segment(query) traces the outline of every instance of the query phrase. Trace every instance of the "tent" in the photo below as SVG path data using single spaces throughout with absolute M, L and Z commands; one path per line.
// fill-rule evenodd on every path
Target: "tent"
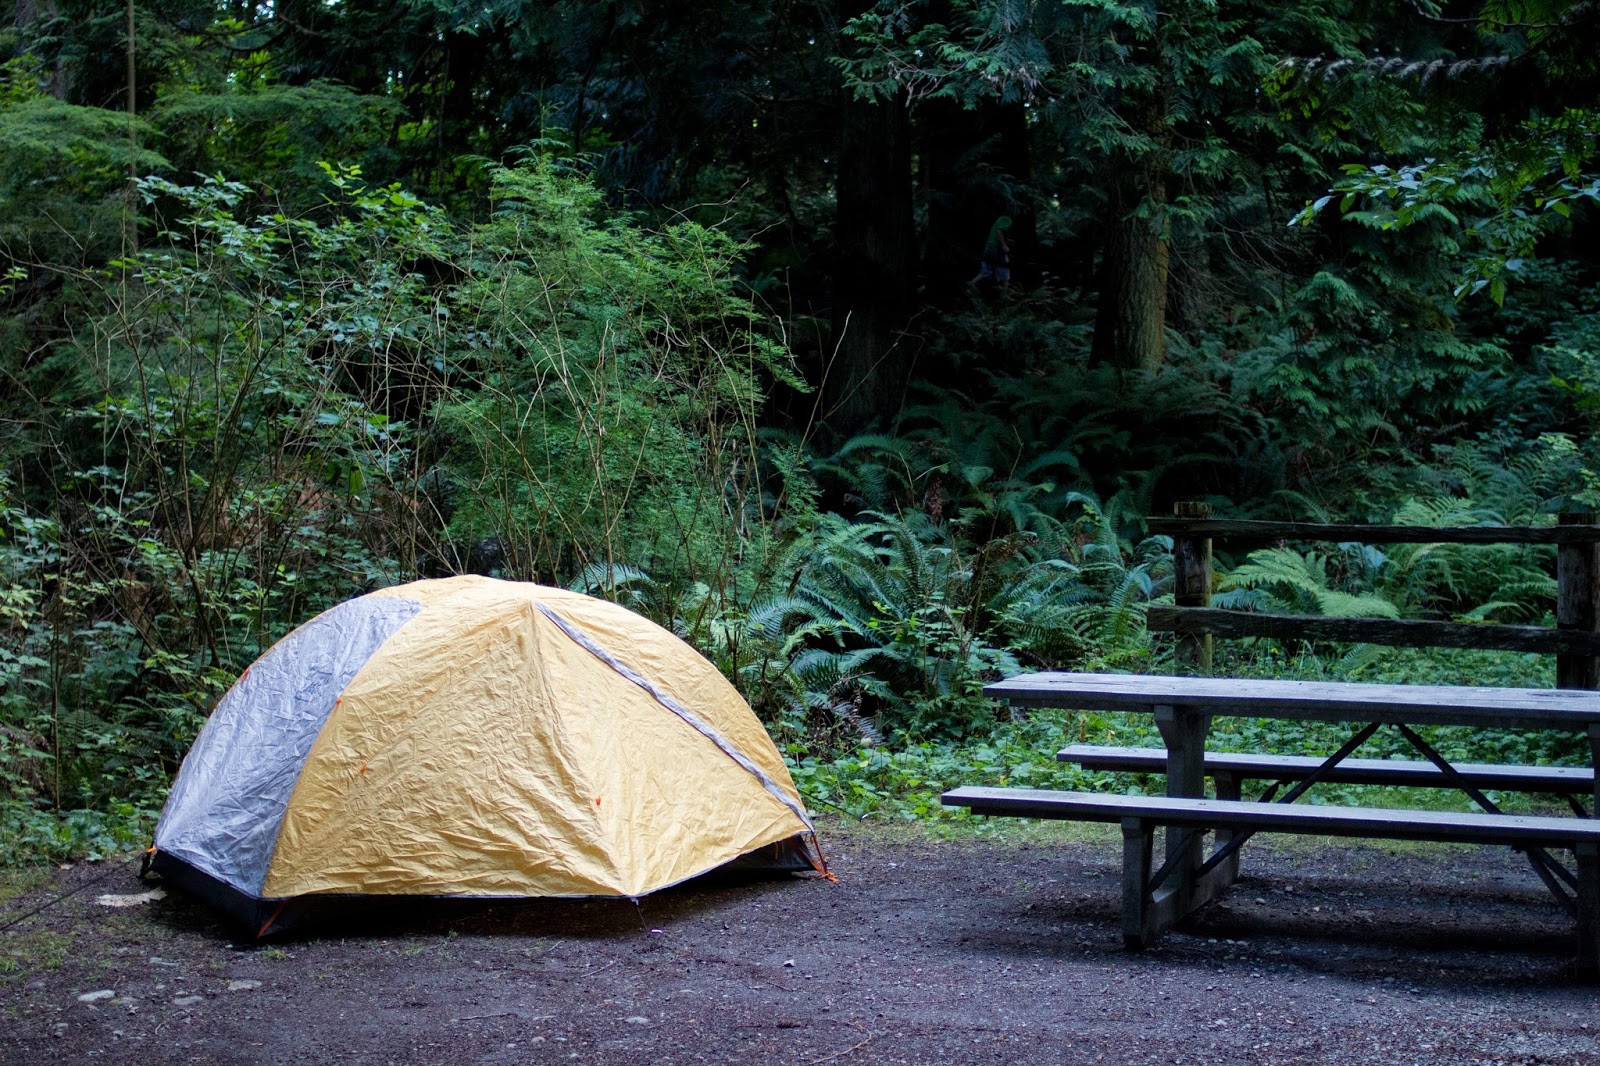
M 477 577 L 417 581 L 346 601 L 295 630 L 256 661 L 221 700 L 184 762 L 157 826 L 152 866 L 169 881 L 209 899 L 260 934 L 281 930 L 300 909 L 289 905 L 331 896 L 641 896 L 753 854 L 789 868 L 823 869 L 812 826 L 786 767 L 762 725 L 727 679 L 688 645 L 657 625 L 615 604 L 556 588 Z

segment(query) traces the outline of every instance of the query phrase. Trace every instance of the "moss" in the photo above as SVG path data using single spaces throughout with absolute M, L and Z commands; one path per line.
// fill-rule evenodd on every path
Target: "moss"
M 0 869 L 0 903 L 5 903 L 38 889 L 49 881 L 49 871 L 39 867 L 15 869 Z
M 75 941 L 70 935 L 47 929 L 23 929 L 0 933 L 0 982 L 20 981 L 33 973 L 58 969 L 72 953 Z

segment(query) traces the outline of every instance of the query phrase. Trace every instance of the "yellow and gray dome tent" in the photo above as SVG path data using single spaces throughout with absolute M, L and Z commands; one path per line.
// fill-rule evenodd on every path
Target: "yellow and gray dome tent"
M 169 880 L 214 902 L 264 935 L 292 917 L 291 901 L 334 895 L 638 897 L 757 852 L 794 868 L 823 868 L 810 821 L 776 747 L 746 703 L 713 665 L 668 631 L 615 604 L 555 588 L 474 576 L 415 582 L 365 595 L 328 610 L 288 635 L 252 665 L 220 702 L 186 758 L 156 828 L 154 867 Z

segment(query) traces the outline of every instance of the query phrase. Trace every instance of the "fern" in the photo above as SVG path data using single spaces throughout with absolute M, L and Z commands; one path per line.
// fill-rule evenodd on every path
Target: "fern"
M 1256 602 L 1269 609 L 1292 613 L 1344 617 L 1398 618 L 1400 613 L 1395 604 L 1373 592 L 1355 593 L 1330 587 L 1326 557 L 1318 553 L 1303 554 L 1287 548 L 1268 548 L 1252 552 L 1244 563 L 1227 575 L 1222 589 L 1238 588 L 1258 590 L 1265 598 Z
M 639 568 L 616 563 L 597 563 L 586 565 L 566 586 L 569 590 L 600 596 L 642 612 L 654 600 L 657 591 L 654 580 L 647 572 Z
M 1536 621 L 1547 612 L 1554 599 L 1553 548 L 1510 544 L 1476 545 L 1425 543 L 1394 546 L 1378 579 L 1386 595 L 1414 612 L 1473 620 Z M 1547 504 L 1560 490 L 1550 477 L 1548 453 L 1541 447 L 1522 447 L 1508 440 L 1468 441 L 1436 450 L 1439 460 L 1414 472 L 1411 483 L 1432 491 L 1403 500 L 1392 514 L 1395 524 L 1423 526 L 1492 525 L 1537 525 L 1551 522 Z

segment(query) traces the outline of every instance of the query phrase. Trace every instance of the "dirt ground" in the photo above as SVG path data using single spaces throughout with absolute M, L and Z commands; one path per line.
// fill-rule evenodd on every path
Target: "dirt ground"
M 236 940 L 202 907 L 178 895 L 126 909 L 101 905 L 97 896 L 143 892 L 134 859 L 7 876 L 0 912 L 0 1061 L 7 1063 L 701 1063 L 1184 1063 L 1600 1064 L 1600 991 L 1567 976 L 1573 930 L 1521 858 L 1503 850 L 1412 846 L 1388 848 L 1302 840 L 1251 845 L 1239 884 L 1186 928 L 1142 955 L 1123 952 L 1117 919 L 1119 840 L 1097 830 L 1041 830 L 944 840 L 916 831 L 889 833 L 833 824 L 822 840 L 840 882 L 798 878 L 757 881 L 703 880 L 641 901 L 559 901 L 363 909 L 341 925 L 265 946 Z

